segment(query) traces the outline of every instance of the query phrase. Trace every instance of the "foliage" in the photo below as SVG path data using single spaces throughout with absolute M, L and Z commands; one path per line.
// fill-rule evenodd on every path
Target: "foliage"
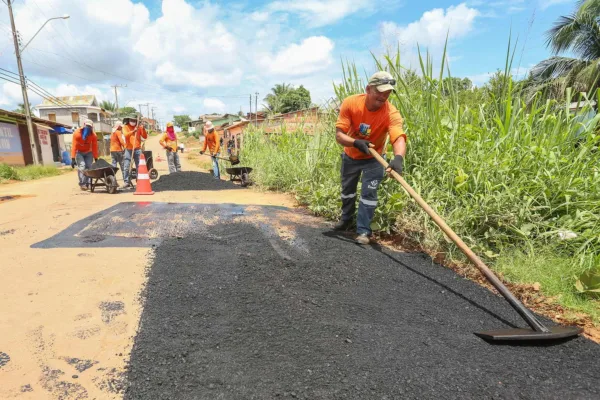
M 174 115 L 173 117 L 173 121 L 174 125 L 180 128 L 185 131 L 187 131 L 189 121 L 191 123 L 191 119 L 189 115 Z
M 512 52 L 509 44 L 504 70 L 497 72 L 486 86 L 475 91 L 462 90 L 455 80 L 443 81 L 450 76 L 444 63 L 436 75 L 429 55 L 420 55 L 421 77 L 402 67 L 399 53 L 386 55 L 375 61 L 377 70 L 388 70 L 397 80 L 397 92 L 389 98 L 406 119 L 405 127 L 408 137 L 408 149 L 405 166 L 405 179 L 448 223 L 467 244 L 496 268 L 499 259 L 518 250 L 535 256 L 537 249 L 549 249 L 553 257 L 567 260 L 553 278 L 562 281 L 555 286 L 577 298 L 573 277 L 600 264 L 600 197 L 598 191 L 600 168 L 599 138 L 596 133 L 600 116 L 585 120 L 569 113 L 567 106 L 535 95 L 527 105 L 519 95 L 523 87 L 511 77 Z M 340 214 L 340 149 L 334 138 L 334 115 L 317 127 L 313 136 L 305 136 L 301 130 L 268 136 L 261 131 L 252 131 L 244 137 L 243 160 L 254 167 L 253 177 L 262 187 L 293 192 L 299 200 L 317 214 L 336 219 Z M 383 232 L 398 232 L 434 251 L 442 251 L 456 259 L 463 259 L 461 255 L 417 205 L 403 192 L 395 181 L 385 179 L 379 190 L 380 201 L 374 219 L 374 228 Z M 343 64 L 343 83 L 333 86 L 339 100 L 364 91 L 365 79 L 360 77 L 356 65 Z M 521 265 L 514 268 L 514 279 L 524 281 L 528 266 Z M 473 92 L 480 102 L 466 103 L 470 98 L 460 94 Z M 553 267 L 540 258 L 540 269 Z M 564 240 L 564 231 L 573 233 Z M 566 103 L 572 99 L 566 94 Z
M 10 166 L 6 164 L 0 164 L 0 183 L 9 180 L 14 180 L 25 181 L 39 179 L 44 177 L 60 175 L 62 171 L 53 166 L 36 166 L 32 165 L 23 167 L 14 166 Z
M 104 100 L 100 103 L 100 107 L 106 110 L 111 111 L 115 111 L 116 109 L 116 104 L 112 102 L 105 100 Z
M 138 109 L 137 111 L 134 107 L 130 107 L 126 106 L 128 107 L 123 107 L 119 109 L 119 115 L 122 116 L 137 115 L 138 113 Z
M 17 108 L 12 111 L 14 112 L 24 114 L 26 113 L 26 109 L 24 103 L 19 103 Z M 30 107 L 30 112 L 33 113 L 33 107 Z
M 270 112 L 274 114 L 293 112 L 299 110 L 309 108 L 311 104 L 310 92 L 301 84 L 299 88 L 294 88 L 289 84 L 284 83 L 275 85 L 272 89 L 272 93 L 268 94 L 265 98 L 266 103 L 265 108 Z
M 561 16 L 552 28 L 547 33 L 547 44 L 550 48 L 554 56 L 537 64 L 531 71 L 529 83 L 529 96 L 538 91 L 544 91 L 549 97 L 558 98 L 563 98 L 566 88 L 570 87 L 579 92 L 590 92 L 598 88 L 600 69 L 600 0 L 579 0 L 576 11 L 571 16 Z M 575 55 L 575 57 L 558 56 L 565 53 Z

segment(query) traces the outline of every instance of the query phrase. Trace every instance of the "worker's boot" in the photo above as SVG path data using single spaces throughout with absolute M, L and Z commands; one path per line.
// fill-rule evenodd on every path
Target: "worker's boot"
M 364 233 L 363 234 L 359 234 L 356 239 L 356 242 L 357 244 L 366 245 L 370 244 L 370 239 L 368 235 Z
M 353 221 L 351 220 L 341 220 L 334 226 L 334 230 L 337 231 L 346 231 L 350 230 L 353 226 Z

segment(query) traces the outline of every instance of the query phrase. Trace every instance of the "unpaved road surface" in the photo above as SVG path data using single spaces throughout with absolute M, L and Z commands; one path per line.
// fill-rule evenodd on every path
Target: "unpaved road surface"
M 265 399 L 288 398 L 323 399 L 482 399 L 599 399 L 600 346 L 583 338 L 546 346 L 491 345 L 472 334 L 476 331 L 525 325 L 501 298 L 421 256 L 355 245 L 350 238 L 332 233 L 325 223 L 292 208 L 290 197 L 237 188 L 196 172 L 166 176 L 166 163 L 154 161 L 162 176 L 153 186 L 155 196 L 79 192 L 74 174 L 23 184 L 0 186 L 0 194 L 26 194 L 34 196 L 0 204 L 0 275 L 2 279 L 0 314 L 0 399 Z M 156 150 L 156 138 L 150 139 L 150 148 Z M 184 171 L 195 170 L 183 160 Z

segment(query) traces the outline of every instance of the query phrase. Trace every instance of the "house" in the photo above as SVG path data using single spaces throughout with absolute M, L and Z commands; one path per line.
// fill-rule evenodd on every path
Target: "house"
M 319 106 L 309 108 L 281 114 L 274 115 L 266 119 L 260 124 L 266 133 L 279 133 L 284 129 L 291 131 L 298 129 L 302 129 L 306 134 L 313 134 L 315 127 L 319 122 L 323 114 Z
M 237 121 L 227 124 L 223 128 L 223 138 L 225 147 L 228 141 L 232 139 L 234 140 L 234 146 L 236 153 L 240 145 L 242 139 L 242 135 L 246 126 L 250 125 L 250 121 L 243 119 L 241 121 Z
M 158 131 L 158 125 L 157 120 L 144 117 L 142 119 L 142 124 L 144 125 L 145 129 L 153 131 Z
M 32 150 L 27 125 L 25 114 L 17 113 L 0 109 L 0 163 L 5 163 L 11 165 L 21 166 L 33 164 Z M 38 152 L 38 158 L 43 165 L 53 165 L 58 162 L 65 160 L 64 153 L 70 151 L 70 146 L 68 146 L 65 139 L 71 136 L 72 130 L 72 125 L 57 122 L 32 116 L 33 125 L 36 145 Z M 66 158 L 70 163 L 70 154 Z
M 226 114 L 222 115 L 216 114 L 206 114 L 200 116 L 198 120 L 188 122 L 189 130 L 192 131 L 202 131 L 205 123 L 208 121 L 211 121 L 215 127 L 220 127 L 226 124 L 241 120 L 242 119 L 239 115 L 235 114 Z
M 45 99 L 42 104 L 36 106 L 40 113 L 40 117 L 45 119 L 63 124 L 71 125 L 75 128 L 81 127 L 86 119 L 92 120 L 94 124 L 94 130 L 98 137 L 100 155 L 106 155 L 110 154 L 110 148 L 109 139 L 112 132 L 112 127 L 115 120 L 112 117 L 112 112 L 104 109 L 100 107 L 95 95 L 79 95 L 77 96 L 71 96 L 57 97 L 58 100 L 51 100 Z M 70 147 L 72 136 L 65 137 L 67 146 Z M 60 105 L 55 104 L 59 102 Z
M 266 111 L 260 111 L 256 113 L 248 113 L 246 117 L 251 123 L 255 125 L 259 125 L 260 124 L 266 120 L 268 116 L 268 112 Z
M 111 133 L 113 122 L 111 118 L 113 113 L 100 107 L 95 95 L 80 95 L 78 96 L 71 96 L 57 97 L 58 101 L 53 101 L 46 99 L 39 105 L 35 107 L 39 110 L 40 117 L 52 121 L 77 127 L 81 127 L 86 118 L 94 121 L 94 131 L 97 133 Z M 59 101 L 60 105 L 55 104 Z

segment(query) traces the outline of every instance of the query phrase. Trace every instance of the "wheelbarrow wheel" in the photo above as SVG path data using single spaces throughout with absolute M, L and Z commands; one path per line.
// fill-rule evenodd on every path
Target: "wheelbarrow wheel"
M 241 186 L 243 187 L 247 187 L 250 183 L 249 175 L 247 172 L 243 172 L 241 175 Z
M 149 172 L 149 176 L 151 180 L 154 180 L 158 178 L 158 171 L 156 169 L 152 168 Z
M 131 178 L 133 179 L 137 179 L 137 171 L 135 167 L 131 169 Z
M 106 188 L 108 193 L 111 194 L 115 194 L 117 191 L 118 186 L 117 183 L 116 179 L 114 175 L 110 175 L 106 177 Z

